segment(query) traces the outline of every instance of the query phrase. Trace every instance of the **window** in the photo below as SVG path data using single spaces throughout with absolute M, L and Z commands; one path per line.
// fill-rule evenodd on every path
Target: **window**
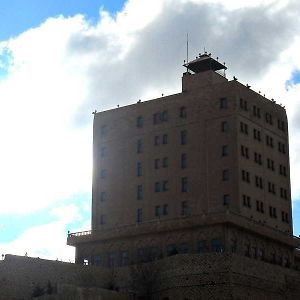
M 180 132 L 182 133 L 180 135 L 181 145 L 186 145 L 187 143 L 187 132 L 188 131 L 184 130 Z
M 121 254 L 121 266 L 128 266 L 129 264 L 129 255 L 128 251 L 122 251 Z
M 160 192 L 161 188 L 161 186 L 160 182 L 155 182 L 155 192 Z
M 138 139 L 137 142 L 137 153 L 142 153 L 143 151 L 143 141 L 140 139 Z
M 240 98 L 240 108 L 243 110 L 248 111 L 248 105 L 247 101 L 242 98 Z
M 266 113 L 265 115 L 265 119 L 266 123 L 271 124 L 269 125 L 273 125 L 273 119 L 271 114 L 270 113 Z
M 189 245 L 186 243 L 181 243 L 178 248 L 180 254 L 184 254 L 189 253 Z
M 229 128 L 228 122 L 226 121 L 222 121 L 221 126 L 221 131 L 224 132 L 228 132 Z
M 268 182 L 268 192 L 273 193 L 271 194 L 276 194 L 275 185 L 274 183 Z
M 141 223 L 142 221 L 142 215 L 143 213 L 142 208 L 138 208 L 137 210 L 136 221 L 137 223 Z
M 106 136 L 108 132 L 108 128 L 107 125 L 102 125 L 100 129 L 100 135 L 101 137 L 105 137 Z
M 155 206 L 155 216 L 158 217 L 161 215 L 161 211 L 160 208 L 162 208 L 158 205 L 159 206 Z
M 270 217 L 275 218 L 277 218 L 277 212 L 275 207 L 269 206 L 269 213 Z
M 179 114 L 180 118 L 187 118 L 187 110 L 185 106 L 181 106 L 183 107 L 180 107 L 180 113 Z
M 242 195 L 243 202 L 243 206 L 250 208 L 251 208 L 251 200 L 250 196 L 244 195 Z
M 138 128 L 142 128 L 143 126 L 143 117 L 142 116 L 138 116 L 136 120 L 136 127 Z
M 285 122 L 281 120 L 278 119 L 278 129 L 282 130 L 284 133 L 285 129 Z
M 116 253 L 112 252 L 114 253 L 110 253 L 109 256 L 109 261 L 108 263 L 110 268 L 118 266 L 117 265 L 117 257 Z
M 168 166 L 168 158 L 166 157 L 165 156 L 162 160 L 162 164 L 163 168 L 167 168 Z
M 163 111 L 161 114 L 161 118 L 162 122 L 164 122 L 168 121 L 168 111 Z
M 223 197 L 223 205 L 229 205 L 230 201 L 230 197 L 229 194 L 224 194 Z
M 160 159 L 155 159 L 154 162 L 154 167 L 155 169 L 159 169 L 160 167 Z
M 155 124 L 159 124 L 161 120 L 161 116 L 160 113 L 156 113 L 154 114 L 153 115 L 153 122 L 154 126 Z
M 242 181 L 249 183 L 250 183 L 250 173 L 248 171 L 242 170 Z
M 168 135 L 166 134 L 165 133 L 162 137 L 162 144 L 168 144 Z
M 160 137 L 159 136 L 155 136 L 154 139 L 154 145 L 156 146 L 160 144 Z
M 212 239 L 211 243 L 212 249 L 212 251 L 217 252 L 224 252 L 224 247 L 222 241 L 219 239 Z
M 175 244 L 170 244 L 172 245 L 167 245 L 166 250 L 167 250 L 166 252 L 167 256 L 170 256 L 178 254 L 178 252 L 177 248 Z
M 188 190 L 188 179 L 187 177 L 183 177 L 182 179 L 181 177 L 181 192 L 187 192 Z
M 143 198 L 143 186 L 142 185 L 138 185 L 137 188 L 137 200 L 142 200 Z
M 254 152 L 254 159 L 255 163 L 260 164 L 258 165 L 262 165 L 262 155 L 256 152 Z
M 248 124 L 244 123 L 245 122 L 240 122 L 240 131 L 245 134 L 248 135 Z
M 168 191 L 168 187 L 169 189 L 168 184 L 168 180 L 164 180 L 162 183 L 162 191 Z
M 100 195 L 100 200 L 101 202 L 105 202 L 107 200 L 107 196 L 106 192 L 101 192 Z
M 106 169 L 102 169 L 100 173 L 100 175 L 101 179 L 105 179 L 107 176 L 107 170 Z
M 229 170 L 228 169 L 224 169 L 222 172 L 222 180 L 224 181 L 228 181 L 229 179 Z
M 163 214 L 164 215 L 168 215 L 168 204 L 167 204 L 163 205 L 162 215 Z
M 260 112 L 260 108 L 258 108 L 258 107 L 254 105 L 253 108 L 253 115 L 257 117 L 258 118 L 262 117 L 261 116 Z
M 275 170 L 274 163 L 274 161 L 273 160 L 268 158 L 267 161 L 267 168 L 273 171 Z
M 188 203 L 187 201 L 182 201 L 181 204 L 181 215 L 183 216 L 187 216 L 189 214 Z
M 278 151 L 282 153 L 286 153 L 286 148 L 284 143 L 278 142 Z
M 266 145 L 272 148 L 273 148 L 273 138 L 267 135 L 266 136 Z
M 253 138 L 258 141 L 261 141 L 261 134 L 260 130 L 254 128 L 253 131 Z
M 107 216 L 105 214 L 101 214 L 103 215 L 100 215 L 100 225 L 103 225 L 107 223 Z
M 223 157 L 228 156 L 228 145 L 223 145 L 222 148 L 222 155 Z
M 287 176 L 287 172 L 286 167 L 280 164 L 279 169 L 279 174 L 285 176 L 286 177 Z
M 241 155 L 247 159 L 249 159 L 249 148 L 245 146 L 241 145 Z
M 199 242 L 198 240 L 197 247 L 197 252 L 201 254 L 202 253 L 207 253 L 208 251 L 208 244 L 206 240 L 200 240 Z
M 143 163 L 139 162 L 137 164 L 137 175 L 138 177 L 142 176 L 142 164 Z
M 283 199 L 288 199 L 288 193 L 287 189 L 281 188 L 280 189 L 280 197 Z
M 100 155 L 102 159 L 103 158 L 107 156 L 107 147 L 101 147 L 100 151 Z
M 255 176 L 255 186 L 261 189 L 263 189 L 263 182 L 262 178 L 263 177 Z
M 219 101 L 220 105 L 220 109 L 227 109 L 228 107 L 228 102 L 226 97 L 224 97 L 219 99 L 220 103 Z
M 262 201 L 256 200 L 256 211 L 261 212 L 259 213 L 264 213 L 264 203 Z
M 183 169 L 187 168 L 187 154 L 186 153 L 182 153 L 181 156 L 181 168 Z

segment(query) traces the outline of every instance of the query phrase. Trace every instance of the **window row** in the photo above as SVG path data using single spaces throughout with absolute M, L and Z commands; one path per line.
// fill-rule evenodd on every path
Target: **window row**
M 254 151 L 253 155 L 254 153 L 253 159 L 255 163 L 262 166 L 264 163 L 263 157 L 262 154 L 259 153 Z M 242 144 L 240 148 L 241 156 L 247 159 L 250 159 L 250 152 L 249 148 L 243 145 Z M 266 166 L 269 170 L 274 171 L 276 170 L 274 160 L 267 158 L 266 161 L 267 162 Z M 279 174 L 286 177 L 287 175 L 287 167 L 281 164 L 279 164 Z
M 161 112 L 157 112 L 153 114 L 153 124 L 155 125 L 160 124 L 166 122 L 168 122 L 169 118 L 168 112 L 169 111 L 165 110 Z M 179 117 L 184 119 L 187 118 L 187 109 L 185 106 L 181 106 L 179 109 L 178 115 Z M 140 115 L 136 119 L 136 127 L 138 128 L 142 128 L 144 125 L 144 117 Z

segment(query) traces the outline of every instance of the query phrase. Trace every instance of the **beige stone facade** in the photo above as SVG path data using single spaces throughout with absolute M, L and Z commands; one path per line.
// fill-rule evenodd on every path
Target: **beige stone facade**
M 149 261 L 181 253 L 232 253 L 252 259 L 254 263 L 271 264 L 290 269 L 299 268 L 300 255 L 295 253 L 300 241 L 293 236 L 289 168 L 288 122 L 285 109 L 274 101 L 267 99 L 236 80 L 229 81 L 219 70 L 225 68 L 206 54 L 187 65 L 188 69 L 196 70 L 193 74 L 189 71 L 183 74 L 181 93 L 101 112 L 94 114 L 94 144 L 92 222 L 92 230 L 68 235 L 68 244 L 76 247 L 76 263 L 109 267 L 122 267 L 139 262 Z M 206 69 L 205 65 L 215 66 Z

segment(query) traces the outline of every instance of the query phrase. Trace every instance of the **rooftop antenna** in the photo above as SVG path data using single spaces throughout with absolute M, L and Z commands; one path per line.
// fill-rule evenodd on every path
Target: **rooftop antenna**
M 189 49 L 189 40 L 188 31 L 187 34 L 186 39 L 187 37 L 186 42 L 186 62 L 188 65 L 189 57 L 188 59 Z M 186 71 L 188 74 L 188 68 L 186 65 Z

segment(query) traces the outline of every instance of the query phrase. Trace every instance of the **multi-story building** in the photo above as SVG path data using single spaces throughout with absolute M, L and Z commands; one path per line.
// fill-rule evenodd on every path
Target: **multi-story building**
M 229 82 L 225 75 L 225 66 L 206 53 L 184 65 L 187 69 L 182 78 L 182 93 L 175 94 L 94 114 L 94 148 L 92 210 L 92 231 L 68 234 L 68 244 L 76 247 L 76 262 L 110 267 L 121 266 L 180 253 L 230 252 L 291 268 L 295 263 L 295 250 L 298 246 L 298 240 L 293 238 L 289 162 L 288 125 L 286 113 L 282 106 L 245 86 L 235 78 Z

